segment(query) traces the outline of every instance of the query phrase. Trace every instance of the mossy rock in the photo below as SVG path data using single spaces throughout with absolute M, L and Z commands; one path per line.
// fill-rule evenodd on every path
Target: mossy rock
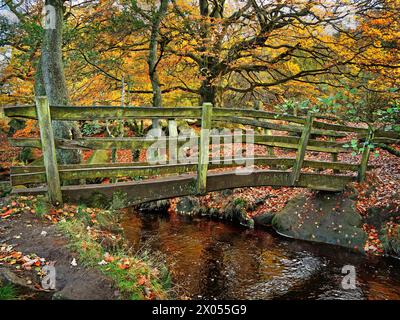
M 380 235 L 380 239 L 382 243 L 385 253 L 392 256 L 399 258 L 400 258 L 400 225 L 397 225 L 390 233 L 387 226 L 381 229 Z
M 246 210 L 247 206 L 247 201 L 244 201 L 246 200 L 240 198 L 236 198 L 236 199 L 231 200 L 225 207 L 223 211 L 223 218 L 230 221 L 237 222 L 242 225 L 249 228 L 254 228 L 254 220 L 248 217 Z
M 190 215 L 195 215 L 200 213 L 200 203 L 198 198 L 190 196 L 188 196 L 180 199 L 177 203 L 176 207 L 177 211 L 181 214 Z
M 271 213 L 267 212 L 259 215 L 253 218 L 255 225 L 264 226 L 264 227 L 273 225 L 272 224 L 272 221 L 275 216 L 275 213 Z
M 167 213 L 170 206 L 170 204 L 169 200 L 159 200 L 157 201 L 153 201 L 145 203 L 139 205 L 139 209 L 141 212 L 148 213 Z
M 281 212 L 275 215 L 272 221 L 272 227 L 280 234 L 289 237 L 304 240 L 327 243 L 355 249 L 362 252 L 368 235 L 362 230 L 362 218 L 356 211 L 353 200 L 346 198 L 341 194 L 320 193 L 316 193 L 314 197 L 299 196 L 291 200 Z

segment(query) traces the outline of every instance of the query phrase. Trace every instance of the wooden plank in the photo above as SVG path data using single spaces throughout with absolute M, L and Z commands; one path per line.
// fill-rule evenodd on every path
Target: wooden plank
M 127 206 L 152 201 L 190 195 L 197 192 L 196 185 L 196 174 L 181 175 L 183 176 L 152 179 L 141 181 L 124 182 L 113 184 L 103 184 L 68 186 L 62 186 L 63 197 L 67 201 L 75 203 L 89 199 L 94 194 L 102 194 L 104 197 L 111 198 L 116 191 L 126 192 L 128 201 Z M 248 175 L 237 175 L 235 171 L 227 172 L 209 173 L 207 179 L 207 192 L 217 191 L 242 187 L 279 186 L 291 186 L 290 179 L 292 173 L 284 171 L 276 171 L 256 170 Z M 310 189 L 330 191 L 342 191 L 348 183 L 354 181 L 354 177 L 303 173 L 294 187 L 310 188 Z M 14 189 L 13 194 L 41 194 L 46 192 L 46 188 L 28 188 L 24 189 Z
M 336 124 L 332 124 L 318 121 L 314 121 L 314 127 L 317 128 L 327 130 L 332 130 L 342 132 L 350 132 L 363 133 L 367 133 L 368 131 L 368 129 L 363 128 L 359 128 L 352 126 L 340 125 Z
M 291 181 L 291 185 L 295 185 L 298 180 L 299 180 L 301 169 L 303 166 L 304 159 L 312 128 L 313 120 L 313 119 L 312 115 L 308 115 L 306 124 L 305 125 L 302 135 L 300 139 L 298 150 L 296 156 L 296 160 L 292 170 Z
M 133 119 L 144 119 L 167 118 L 186 118 L 201 119 L 201 108 L 197 107 L 185 107 L 163 108 L 143 107 L 97 106 L 93 107 L 77 106 L 51 106 L 51 116 L 53 120 L 66 120 L 70 121 L 89 120 Z M 8 107 L 4 108 L 6 116 L 23 118 L 36 119 L 37 115 L 36 111 L 34 107 L 29 106 L 27 107 Z
M 364 148 L 361 159 L 358 175 L 358 182 L 362 183 L 365 179 L 371 148 L 369 144 L 371 140 L 372 141 L 374 137 L 373 132 L 374 131 L 370 130 L 364 146 Z
M 204 103 L 203 106 L 202 112 L 201 129 L 200 136 L 198 165 L 197 176 L 197 194 L 204 194 L 206 191 L 207 173 L 209 161 L 210 132 L 211 128 L 212 120 L 213 105 L 210 103 Z
M 116 178 L 129 177 L 133 178 L 138 177 L 178 174 L 193 172 L 197 170 L 198 163 L 186 164 L 178 164 L 150 165 L 146 163 L 138 163 L 126 164 L 121 163 L 117 164 L 98 164 L 97 167 L 85 165 L 71 165 L 59 166 L 59 171 L 61 182 L 82 179 L 109 178 Z M 11 167 L 11 182 L 13 186 L 32 184 L 45 183 L 46 179 L 43 165 L 36 167 Z M 219 163 L 210 163 L 208 169 L 210 170 L 224 168 L 241 167 L 242 165 L 236 163 L 243 163 L 247 160 L 257 166 L 268 166 L 271 168 L 278 166 L 292 167 L 295 162 L 294 158 L 257 157 L 250 159 L 235 159 L 238 161 L 227 164 L 222 161 Z M 304 160 L 303 167 L 315 168 L 325 170 L 323 169 L 343 170 L 357 172 L 359 169 L 359 165 L 346 163 L 334 162 L 328 162 L 308 160 Z
M 278 131 L 301 133 L 305 127 L 301 125 L 296 126 L 294 125 L 285 125 L 268 122 L 254 119 L 234 117 L 215 117 L 212 121 L 223 123 L 235 123 L 257 127 L 265 128 L 268 129 Z M 313 129 L 311 134 L 316 135 L 328 136 L 337 137 L 345 137 L 346 135 L 333 130 L 329 130 Z
M 332 162 L 338 162 L 338 153 L 333 153 L 332 152 L 331 157 Z M 328 140 L 332 142 L 335 142 L 335 138 L 333 137 L 329 137 L 329 139 Z M 339 172 L 339 171 L 335 169 L 334 172 L 336 174 L 340 173 Z
M 176 120 L 169 120 L 168 123 L 168 133 L 170 138 L 168 148 L 169 152 L 169 161 L 173 163 L 176 163 L 178 159 L 178 131 L 177 124 Z
M 60 179 L 58 170 L 54 137 L 52 127 L 49 104 L 47 97 L 37 97 L 36 102 L 36 106 L 38 117 L 38 122 L 40 130 L 41 141 L 46 177 L 49 198 L 52 204 L 56 206 L 61 205 L 63 201 L 60 184 Z
M 63 149 L 75 149 L 79 148 L 83 149 L 104 150 L 113 148 L 124 149 L 136 149 L 147 148 L 156 142 L 156 138 L 150 137 L 138 138 L 84 138 L 73 140 L 68 140 L 56 139 L 56 147 Z M 254 137 L 254 143 L 257 144 L 290 149 L 298 149 L 298 145 L 300 138 L 292 136 L 278 136 L 256 135 Z M 333 153 L 348 153 L 352 150 L 343 147 L 344 143 L 314 140 L 310 139 L 307 150 L 311 151 Z M 9 139 L 11 145 L 18 147 L 22 147 L 26 146 L 30 147 L 41 148 L 41 144 L 39 139 L 31 138 L 15 138 L 13 139 Z M 178 145 L 182 145 L 187 141 L 179 139 L 178 141 Z M 221 134 L 220 138 L 222 142 L 225 136 Z M 163 137 L 165 140 L 166 144 L 169 137 Z M 247 136 L 242 135 L 243 142 Z M 214 138 L 210 135 L 210 139 Z
M 28 105 L 30 106 L 14 106 L 4 107 L 4 112 L 5 116 L 12 118 L 20 118 L 33 119 L 37 119 L 37 115 L 36 106 L 32 105 Z
M 306 118 L 302 117 L 298 117 L 289 115 L 285 115 L 277 113 L 262 111 L 258 110 L 240 109 L 216 108 L 214 107 L 213 116 L 218 117 L 243 117 L 267 119 L 280 120 L 292 122 L 301 124 L 305 124 Z
M 197 107 L 181 107 L 167 108 L 137 107 L 97 106 L 93 107 L 81 106 L 50 106 L 52 120 L 69 120 L 73 121 L 82 120 L 100 120 L 128 118 L 135 119 L 174 118 L 186 118 L 201 119 L 201 108 Z M 234 117 L 255 118 L 287 121 L 292 123 L 305 124 L 307 118 L 257 110 L 239 109 L 213 108 L 215 117 Z M 37 119 L 37 114 L 35 106 L 15 106 L 13 107 L 4 107 L 4 112 L 7 117 Z M 331 131 L 342 132 L 356 132 L 362 134 L 368 134 L 368 129 L 350 126 L 326 123 L 319 121 L 314 121 L 315 128 Z M 393 131 L 376 130 L 375 137 L 386 137 L 396 139 L 400 139 L 400 134 Z
M 383 137 L 373 137 L 375 138 L 371 141 L 374 143 L 378 143 L 377 144 L 381 143 L 388 144 L 395 144 L 399 145 L 400 143 L 400 139 L 396 139 Z

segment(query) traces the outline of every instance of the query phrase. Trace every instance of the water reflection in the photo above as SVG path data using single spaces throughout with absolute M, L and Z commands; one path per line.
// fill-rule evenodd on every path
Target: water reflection
M 248 230 L 216 221 L 177 216 L 141 215 L 132 211 L 126 214 L 123 224 L 126 235 L 132 245 L 138 249 L 145 244 L 165 254 L 174 281 L 186 296 L 201 299 L 400 299 L 400 263 L 396 261 L 365 257 L 334 246 L 319 245 L 298 241 L 288 241 L 264 230 Z M 345 290 L 341 288 L 341 282 L 344 276 L 341 272 L 343 266 L 348 264 L 356 266 L 357 278 L 357 290 Z

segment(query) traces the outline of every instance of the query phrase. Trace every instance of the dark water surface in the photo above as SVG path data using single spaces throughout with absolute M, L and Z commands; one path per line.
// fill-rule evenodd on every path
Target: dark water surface
M 125 217 L 123 223 L 126 235 L 132 245 L 139 249 L 145 245 L 164 254 L 169 268 L 172 272 L 174 284 L 178 286 L 180 292 L 194 299 L 400 299 L 400 260 L 377 258 L 368 258 L 335 246 L 322 245 L 293 240 L 288 240 L 278 236 L 271 231 L 263 229 L 249 230 L 218 221 L 178 216 L 174 217 L 137 213 L 132 210 Z M 343 277 L 342 268 L 346 265 L 354 265 L 356 272 L 356 289 L 344 290 L 341 285 Z

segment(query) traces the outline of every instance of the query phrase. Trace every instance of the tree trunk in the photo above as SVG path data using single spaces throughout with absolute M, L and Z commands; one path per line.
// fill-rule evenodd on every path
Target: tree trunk
M 207 102 L 211 103 L 215 106 L 215 102 L 217 89 L 215 85 L 211 84 L 209 80 L 207 79 L 205 80 L 203 80 L 202 83 L 199 93 L 200 93 L 200 105 Z
M 62 43 L 63 13 L 63 0 L 46 0 L 45 3 L 47 11 L 45 29 L 42 46 L 41 57 L 37 67 L 37 71 L 35 89 L 36 96 L 47 95 L 50 105 L 66 105 L 69 101 L 64 71 L 62 56 Z M 77 123 L 62 121 L 52 121 L 53 129 L 55 137 L 59 138 L 70 139 L 80 137 L 80 131 Z M 58 150 L 57 153 L 58 160 L 60 164 L 68 164 L 79 163 L 81 159 L 79 150 Z
M 150 78 L 153 92 L 153 107 L 161 107 L 162 103 L 162 95 L 160 86 L 159 77 L 157 70 L 157 65 L 159 61 L 158 48 L 159 42 L 160 28 L 161 22 L 165 15 L 167 11 L 168 5 L 168 0 L 160 0 L 160 6 L 157 12 L 154 13 L 151 29 L 151 33 L 150 40 L 148 61 L 149 73 Z M 154 118 L 153 123 L 153 128 L 159 128 L 159 120 Z
M 216 66 L 218 63 L 218 59 L 214 56 L 210 55 L 209 51 L 212 47 L 214 50 L 215 43 L 212 42 L 210 38 L 210 28 L 211 26 L 210 21 L 212 21 L 216 18 L 223 18 L 225 0 L 216 0 L 212 1 L 206 0 L 199 0 L 199 7 L 200 15 L 206 18 L 200 30 L 200 32 L 204 47 L 199 50 L 205 52 L 202 55 L 202 62 L 200 66 L 200 72 L 205 78 L 202 82 L 201 87 L 199 92 L 200 96 L 200 104 L 209 103 L 216 104 L 216 98 L 218 90 L 216 83 L 219 75 Z

